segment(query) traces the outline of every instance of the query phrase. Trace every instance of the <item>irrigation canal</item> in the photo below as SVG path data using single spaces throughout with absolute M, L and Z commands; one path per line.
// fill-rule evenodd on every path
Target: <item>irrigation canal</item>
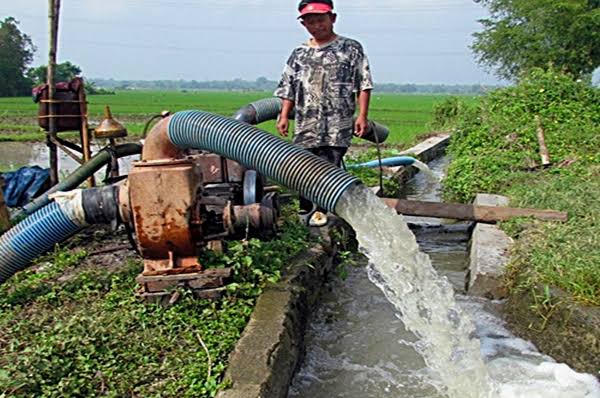
M 403 312 L 398 309 L 371 280 L 378 281 L 372 266 L 363 265 L 348 268 L 349 274 L 345 281 L 332 281 L 307 332 L 307 350 L 305 360 L 290 389 L 289 397 L 400 397 L 423 398 L 445 397 L 449 389 L 440 374 L 446 371 L 427 366 L 422 354 L 430 343 L 416 338 L 402 320 Z M 550 358 L 539 353 L 531 343 L 514 337 L 496 314 L 499 304 L 463 295 L 469 224 L 449 221 L 441 223 L 436 219 L 405 217 L 416 236 L 421 250 L 429 255 L 437 272 L 448 279 L 457 294 L 455 298 L 462 311 L 473 320 L 484 365 L 484 380 L 491 380 L 492 388 L 489 397 L 524 397 L 589 398 L 600 397 L 600 389 L 593 376 L 574 373 L 567 365 L 557 364 Z M 4 142 L 0 148 L 0 169 L 12 170 L 25 165 L 48 167 L 47 147 L 42 143 Z M 406 198 L 421 200 L 438 200 L 440 188 L 438 180 L 420 172 L 406 187 Z M 79 165 L 62 152 L 59 161 L 62 173 L 68 174 Z M 463 377 L 460 360 L 447 365 L 453 369 L 445 375 L 446 381 Z M 448 161 L 442 158 L 429 164 L 433 172 L 440 178 Z M 459 388 L 466 383 L 466 389 L 460 396 L 478 396 L 476 391 L 468 391 L 468 375 L 464 383 L 459 381 L 451 389 Z M 120 160 L 121 172 L 127 173 L 135 156 Z M 96 174 L 100 180 L 104 177 L 102 171 Z M 441 348 L 445 342 L 436 342 Z

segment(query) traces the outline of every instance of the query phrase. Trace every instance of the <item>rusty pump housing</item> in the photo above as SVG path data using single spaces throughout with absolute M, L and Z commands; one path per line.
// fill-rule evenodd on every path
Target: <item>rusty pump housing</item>
M 174 286 L 184 285 L 202 297 L 211 296 L 230 274 L 230 270 L 204 271 L 198 259 L 201 249 L 207 247 L 219 250 L 222 240 L 226 238 L 255 236 L 266 238 L 272 236 L 276 229 L 279 212 L 277 193 L 264 193 L 264 179 L 253 170 L 247 169 L 234 161 L 213 153 L 198 151 L 187 153 L 173 146 L 166 138 L 167 118 L 158 123 L 147 138 L 140 161 L 134 162 L 128 178 L 119 190 L 120 219 L 135 233 L 137 247 L 144 260 L 144 270 L 138 278 L 143 287 L 142 296 L 161 296 Z

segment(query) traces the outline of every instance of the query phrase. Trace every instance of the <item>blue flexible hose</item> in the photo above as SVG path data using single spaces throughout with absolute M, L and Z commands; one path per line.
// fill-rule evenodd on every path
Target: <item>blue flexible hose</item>
M 381 159 L 381 166 L 388 167 L 401 166 L 408 166 L 413 164 L 416 159 L 412 157 L 406 156 L 395 156 L 397 157 L 392 157 Z M 349 169 L 361 167 L 372 168 L 380 166 L 379 160 L 373 160 L 367 162 L 355 164 L 350 164 L 346 166 Z
M 35 259 L 47 251 L 53 248 L 55 244 L 63 241 L 82 229 L 83 225 L 77 222 L 77 217 L 71 213 L 71 207 L 64 208 L 57 203 L 53 202 L 35 212 L 0 237 L 0 284 L 5 281 L 17 272 L 25 268 Z
M 326 210 L 333 212 L 340 197 L 351 186 L 357 184 L 359 180 L 330 163 L 298 147 L 292 145 L 281 139 L 248 124 L 224 117 L 201 111 L 182 111 L 174 114 L 168 123 L 168 136 L 172 143 L 182 149 L 199 149 L 217 153 L 253 169 L 294 190 Z

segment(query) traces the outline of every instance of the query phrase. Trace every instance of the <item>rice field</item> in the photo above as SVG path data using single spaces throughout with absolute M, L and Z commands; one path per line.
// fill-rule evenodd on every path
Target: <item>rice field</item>
M 125 125 L 132 136 L 140 135 L 145 123 L 150 117 L 166 109 L 172 112 L 189 109 L 199 109 L 226 116 L 230 116 L 243 106 L 253 101 L 271 96 L 271 92 L 184 92 L 162 91 L 135 91 L 119 91 L 114 95 L 96 95 L 88 97 L 89 105 L 90 124 L 94 125 L 102 119 L 104 105 L 110 105 L 114 117 Z M 386 144 L 391 145 L 406 146 L 414 143 L 417 137 L 432 132 L 429 126 L 434 105 L 448 97 L 444 95 L 398 95 L 374 93 L 371 101 L 370 118 L 389 127 L 391 133 Z M 32 141 L 41 140 L 45 137 L 37 125 L 37 105 L 27 96 L 17 98 L 0 98 L 0 141 Z M 276 132 L 274 121 L 262 123 L 259 127 L 272 133 Z

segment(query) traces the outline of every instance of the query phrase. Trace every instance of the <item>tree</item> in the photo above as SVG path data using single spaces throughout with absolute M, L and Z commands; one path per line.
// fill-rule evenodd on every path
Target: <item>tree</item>
M 75 65 L 68 61 L 61 63 L 56 65 L 55 70 L 55 81 L 59 82 L 64 81 L 68 82 L 69 81 L 76 77 L 80 77 L 82 72 L 81 68 Z M 35 68 L 30 68 L 26 75 L 32 80 L 35 85 L 44 84 L 47 80 L 47 65 L 42 65 Z
M 7 17 L 0 24 L 0 97 L 26 95 L 30 92 L 31 82 L 25 75 L 28 65 L 33 61 L 33 55 L 36 50 L 29 36 L 21 32 L 18 27 L 19 22 L 11 17 Z
M 578 77 L 589 75 L 600 65 L 600 0 L 475 0 L 490 10 L 490 18 L 480 20 L 484 30 L 473 35 L 475 39 L 471 47 L 481 65 L 494 69 L 497 76 L 511 80 L 517 79 L 519 75 L 537 67 L 545 69 L 552 67 Z

